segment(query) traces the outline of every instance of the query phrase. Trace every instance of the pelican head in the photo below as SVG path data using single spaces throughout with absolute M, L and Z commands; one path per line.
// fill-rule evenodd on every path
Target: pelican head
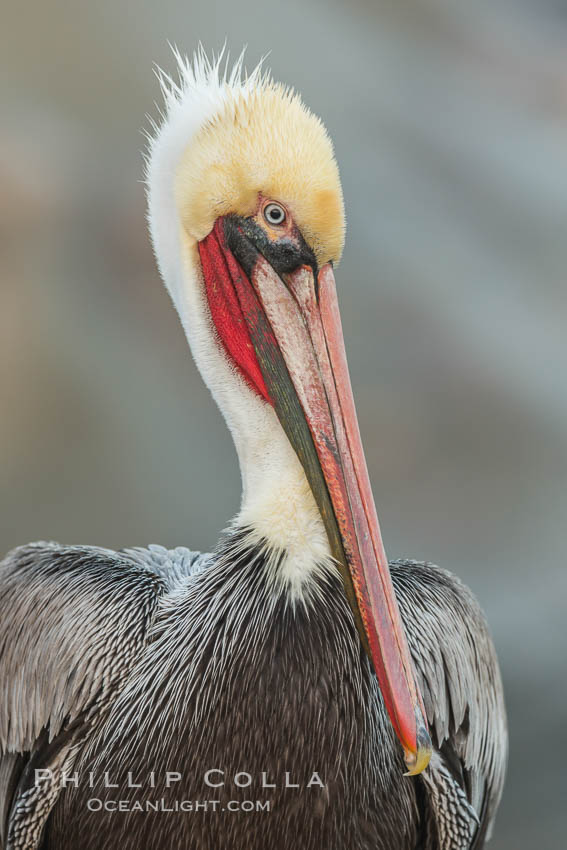
M 240 60 L 231 73 L 220 73 L 220 61 L 209 63 L 201 52 L 191 63 L 179 58 L 180 84 L 163 79 L 166 112 L 150 143 L 147 171 L 150 227 L 159 268 L 178 311 L 199 369 L 223 412 L 235 440 L 243 479 L 243 499 L 237 522 L 287 557 L 278 560 L 277 580 L 285 584 L 290 597 L 308 599 L 310 585 L 320 569 L 339 569 L 360 638 L 373 664 L 393 727 L 402 745 L 409 773 L 420 773 L 428 764 L 431 748 L 422 703 L 389 574 L 360 437 L 343 342 L 334 275 L 343 248 L 345 224 L 341 185 L 331 142 L 324 127 L 293 91 L 275 82 L 259 69 L 244 78 Z

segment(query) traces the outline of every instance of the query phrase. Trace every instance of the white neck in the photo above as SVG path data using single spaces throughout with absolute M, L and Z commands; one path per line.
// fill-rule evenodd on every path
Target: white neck
M 258 542 L 264 541 L 274 550 L 286 552 L 274 578 L 286 583 L 292 596 L 301 596 L 309 579 L 330 564 L 330 549 L 322 520 L 302 467 L 273 409 L 250 388 L 228 359 L 212 323 L 195 246 L 183 237 L 181 265 L 183 280 L 178 289 L 181 297 L 177 304 L 182 322 L 198 368 L 224 416 L 233 437 L 239 460 L 242 480 L 242 498 L 240 511 L 234 521 L 235 525 L 248 527 Z

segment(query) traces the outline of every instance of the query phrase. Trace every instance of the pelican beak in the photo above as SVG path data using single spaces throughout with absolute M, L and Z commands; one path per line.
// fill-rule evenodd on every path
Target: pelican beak
M 332 554 L 343 577 L 344 587 L 361 640 L 374 668 L 392 725 L 403 748 L 408 774 L 418 774 L 426 768 L 432 752 L 423 706 L 388 567 L 361 442 L 346 359 L 333 271 L 330 263 L 318 270 L 315 262 L 290 262 L 290 244 L 278 261 L 274 252 L 267 249 L 248 220 L 231 217 L 218 220 L 213 231 L 199 246 L 205 277 L 228 278 L 236 293 L 271 403 L 303 466 L 326 529 Z

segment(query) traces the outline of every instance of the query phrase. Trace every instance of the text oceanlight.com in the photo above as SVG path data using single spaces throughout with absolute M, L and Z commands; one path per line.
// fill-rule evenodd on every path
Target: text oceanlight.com
M 183 800 L 165 801 L 164 799 L 156 800 L 133 801 L 127 800 L 103 800 L 99 798 L 92 798 L 87 801 L 87 808 L 92 812 L 102 812 L 113 813 L 138 812 L 142 813 L 155 812 L 171 813 L 180 812 L 186 813 L 209 812 L 269 812 L 271 808 L 271 800 L 231 800 L 223 804 L 218 800 Z

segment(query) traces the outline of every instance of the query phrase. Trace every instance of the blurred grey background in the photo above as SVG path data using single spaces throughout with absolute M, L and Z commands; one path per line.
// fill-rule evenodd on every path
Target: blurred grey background
M 249 66 L 267 52 L 275 76 L 297 87 L 332 132 L 341 169 L 348 215 L 347 249 L 337 274 L 354 389 L 378 508 L 389 554 L 430 559 L 457 572 L 477 592 L 491 623 L 503 667 L 511 725 L 511 755 L 507 787 L 492 846 L 495 850 L 565 848 L 566 641 L 565 492 L 567 481 L 567 287 L 567 3 L 560 0 L 352 0 L 348 3 L 293 0 L 271 5 L 248 0 L 74 3 L 11 0 L 4 6 L 0 39 L 0 245 L 0 550 L 40 537 L 118 547 L 153 542 L 209 549 L 239 505 L 239 479 L 235 455 L 224 425 L 192 363 L 176 315 L 158 278 L 146 232 L 140 131 L 160 94 L 151 63 L 174 70 L 168 40 L 191 52 L 199 41 L 217 50 L 226 38 L 234 56 L 247 42 Z

